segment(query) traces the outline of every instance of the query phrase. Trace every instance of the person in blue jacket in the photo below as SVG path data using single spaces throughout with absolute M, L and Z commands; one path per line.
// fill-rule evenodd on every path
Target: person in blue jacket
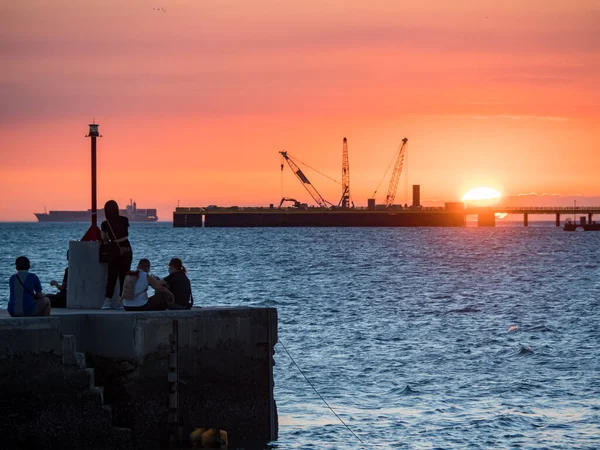
M 30 262 L 28 258 L 24 256 L 19 256 L 15 262 L 17 273 L 11 276 L 9 280 L 10 292 L 10 296 L 8 306 L 8 313 L 14 317 L 41 316 L 49 316 L 51 312 L 51 305 L 49 299 L 44 296 L 39 278 L 34 274 L 29 272 L 30 266 Z

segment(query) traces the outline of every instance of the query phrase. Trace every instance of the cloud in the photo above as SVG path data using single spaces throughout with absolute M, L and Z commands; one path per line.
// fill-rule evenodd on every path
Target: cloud
M 552 116 L 530 115 L 513 115 L 502 114 L 498 115 L 476 115 L 471 117 L 476 120 L 485 120 L 496 119 L 518 121 L 531 121 L 554 122 L 565 122 L 569 120 L 569 118 L 564 116 Z
M 575 81 L 574 79 L 560 76 L 533 74 L 510 74 L 512 75 L 494 76 L 489 79 L 493 81 L 510 82 L 514 82 L 528 84 L 541 85 L 564 84 Z
M 519 193 L 502 197 L 501 204 L 505 206 L 538 206 L 542 207 L 563 206 L 572 206 L 575 201 L 578 206 L 600 206 L 600 196 L 587 195 L 577 194 L 565 195 L 557 193 L 538 193 L 532 192 L 530 193 Z

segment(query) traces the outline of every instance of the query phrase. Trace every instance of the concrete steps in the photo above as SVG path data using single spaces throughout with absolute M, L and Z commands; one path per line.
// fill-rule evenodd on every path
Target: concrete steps
M 62 347 L 63 360 L 63 364 L 71 365 L 74 360 L 74 356 L 76 352 L 76 340 L 74 335 L 63 335 L 63 343 Z
M 105 405 L 104 404 L 104 388 L 102 387 L 93 387 L 91 390 L 92 393 L 97 395 L 98 399 L 99 397 L 99 402 L 101 406 L 107 406 Z M 112 414 L 112 409 L 111 411 L 111 416 Z
M 104 404 L 104 387 L 100 386 L 96 386 L 95 373 L 95 369 L 87 367 L 85 354 L 81 352 L 76 352 L 76 339 L 74 335 L 63 335 L 62 347 L 63 351 L 62 359 L 63 365 L 67 366 L 71 371 L 74 370 L 84 376 L 87 383 L 87 388 L 97 403 L 102 409 L 107 418 L 108 422 L 112 425 L 113 419 L 112 409 L 110 405 Z M 131 436 L 131 430 L 127 428 L 116 427 L 112 426 L 113 431 L 118 439 L 124 442 L 128 441 Z
M 87 368 L 86 363 L 85 354 L 80 352 L 75 352 L 75 361 L 78 368 L 84 370 Z
M 85 371 L 88 374 L 89 378 L 90 386 L 89 384 L 90 389 L 93 387 L 95 387 L 95 369 L 93 368 L 86 368 Z

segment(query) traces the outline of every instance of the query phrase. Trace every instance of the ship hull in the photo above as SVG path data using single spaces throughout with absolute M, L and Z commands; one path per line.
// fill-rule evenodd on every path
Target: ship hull
M 583 230 L 586 231 L 600 231 L 600 224 L 596 223 L 592 223 L 590 224 L 582 225 Z
M 48 213 L 34 213 L 39 222 L 62 223 L 85 222 L 90 222 L 91 218 L 91 212 L 85 211 L 51 211 Z M 120 214 L 128 218 L 130 222 L 155 222 L 159 219 L 156 215 L 156 210 L 154 210 L 154 214 L 139 214 L 132 215 L 122 212 Z M 98 211 L 97 219 L 100 223 L 105 220 L 103 211 Z
M 362 211 L 358 212 L 346 211 L 267 211 L 260 212 L 174 212 L 173 219 L 173 227 L 317 227 L 465 227 L 465 215 L 460 213 L 436 212 L 416 212 Z

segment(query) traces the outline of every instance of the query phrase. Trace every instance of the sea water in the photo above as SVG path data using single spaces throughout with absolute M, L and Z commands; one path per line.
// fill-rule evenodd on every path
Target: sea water
M 280 345 L 276 345 L 275 390 L 280 426 L 279 440 L 270 446 L 279 449 L 438 448 L 600 448 L 600 233 L 586 232 L 567 233 L 548 224 L 501 226 L 494 228 L 403 228 L 177 229 L 168 224 L 133 224 L 130 231 L 135 259 L 150 258 L 155 275 L 166 276 L 169 258 L 179 256 L 187 267 L 197 306 L 275 306 L 279 312 L 279 337 L 310 382 L 365 445 L 361 445 L 324 404 Z M 50 279 L 62 280 L 69 240 L 80 239 L 88 224 L 3 223 L 0 232 L 0 307 L 6 308 L 9 276 L 14 272 L 14 258 L 26 254 L 48 293 Z

